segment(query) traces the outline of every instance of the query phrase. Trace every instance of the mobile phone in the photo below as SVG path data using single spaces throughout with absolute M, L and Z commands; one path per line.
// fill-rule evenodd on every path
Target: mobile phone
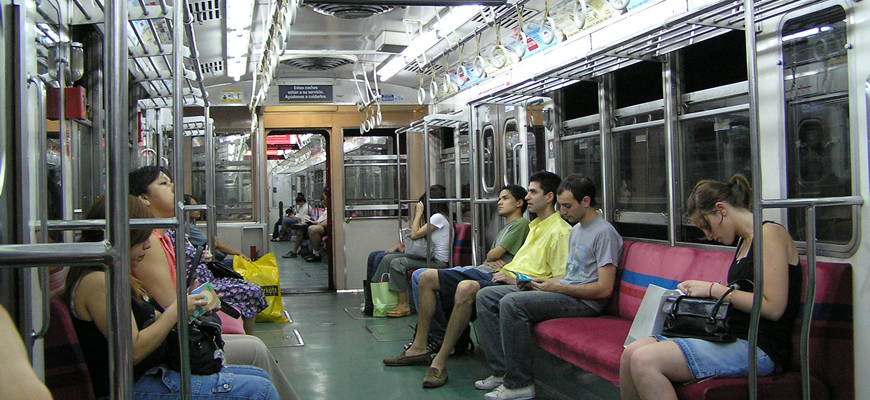
M 532 281 L 532 278 L 528 276 L 518 273 L 514 273 L 518 282 L 528 282 Z

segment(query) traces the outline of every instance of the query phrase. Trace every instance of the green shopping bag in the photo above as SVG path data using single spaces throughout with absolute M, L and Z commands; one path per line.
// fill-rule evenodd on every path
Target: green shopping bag
M 374 305 L 373 314 L 376 317 L 386 317 L 388 312 L 398 305 L 398 293 L 390 291 L 389 286 L 389 282 L 383 282 L 383 276 L 381 276 L 382 282 L 374 282 L 370 284 L 373 304 Z

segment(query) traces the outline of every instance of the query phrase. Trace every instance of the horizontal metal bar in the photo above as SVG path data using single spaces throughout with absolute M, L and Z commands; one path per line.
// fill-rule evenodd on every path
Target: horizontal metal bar
M 89 242 L 85 243 L 48 243 L 13 245 L 6 245 L 0 246 L 0 268 L 15 267 L 33 267 L 89 265 L 111 265 L 116 256 L 107 242 Z
M 560 141 L 568 141 L 577 139 L 588 138 L 594 138 L 600 136 L 601 132 L 599 129 L 594 131 L 586 132 L 569 135 L 564 136 L 560 137 Z
M 99 219 L 97 220 L 51 220 L 47 222 L 48 230 L 78 230 L 92 228 L 98 228 L 102 229 L 106 227 L 106 219 Z M 154 218 L 152 219 L 131 219 L 129 223 L 132 229 L 141 229 L 145 228 L 149 229 L 174 228 L 178 226 L 178 221 L 174 218 Z
M 718 115 L 740 112 L 747 111 L 749 110 L 749 104 L 735 105 L 737 106 L 726 107 L 708 110 L 682 115 L 677 118 L 681 121 L 702 118 Z
M 663 126 L 665 121 L 663 120 L 657 120 L 651 121 L 638 123 L 611 128 L 611 133 L 617 133 L 629 131 L 637 129 L 642 129 L 646 128 L 659 126 Z
M 380 220 L 393 219 L 397 219 L 400 217 L 396 216 L 364 216 L 360 217 L 345 217 L 345 221 L 348 222 L 355 220 Z
M 859 196 L 848 196 L 844 197 L 817 198 L 795 199 L 761 200 L 761 204 L 762 208 L 789 208 L 810 207 L 814 206 L 819 207 L 840 206 L 849 205 L 863 205 L 864 201 L 863 197 Z

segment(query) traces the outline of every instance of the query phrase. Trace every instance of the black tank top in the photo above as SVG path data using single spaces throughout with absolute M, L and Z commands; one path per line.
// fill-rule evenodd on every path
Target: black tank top
M 108 349 L 108 342 L 106 338 L 93 321 L 85 321 L 78 318 L 71 312 L 72 322 L 83 352 L 92 382 L 94 393 L 97 398 L 109 396 L 110 387 Z M 168 344 L 165 340 L 158 348 L 144 359 L 134 366 L 134 382 L 150 369 L 158 365 L 168 362 L 169 353 Z M 155 308 L 148 303 L 140 304 L 133 302 L 132 307 L 134 319 L 138 329 L 142 330 L 153 322 L 155 314 Z
M 793 325 L 799 309 L 802 281 L 802 269 L 797 265 L 788 264 L 788 294 L 786 308 L 780 319 L 776 321 L 769 320 L 762 317 L 759 326 L 758 347 L 766 353 L 774 362 L 778 366 L 784 369 L 789 365 L 791 354 L 791 341 Z M 728 273 L 728 283 L 744 279 L 750 284 L 741 284 L 740 291 L 754 292 L 754 287 L 751 283 L 754 279 L 754 267 L 753 249 L 751 245 L 745 258 L 733 261 Z M 732 312 L 731 327 L 732 333 L 739 338 L 747 340 L 749 327 L 750 314 L 736 309 Z M 764 223 L 774 223 L 771 221 L 764 221 Z

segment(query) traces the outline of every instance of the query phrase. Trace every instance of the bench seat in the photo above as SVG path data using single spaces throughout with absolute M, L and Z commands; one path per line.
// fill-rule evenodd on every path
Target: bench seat
M 533 326 L 533 340 L 538 347 L 556 357 L 615 385 L 619 386 L 619 364 L 624 342 L 647 288 L 650 283 L 669 289 L 675 288 L 678 283 L 687 279 L 725 282 L 734 252 L 626 241 L 618 270 L 615 290 L 602 316 L 591 318 L 566 318 L 546 321 Z M 810 338 L 811 390 L 813 399 L 854 399 L 854 384 L 852 332 L 852 281 L 851 266 L 847 264 L 818 262 L 817 267 L 817 291 Z M 792 341 L 793 351 L 791 364 L 783 374 L 758 379 L 759 398 L 801 398 L 799 353 L 800 317 L 795 324 Z M 748 397 L 748 379 L 710 380 L 678 385 L 677 392 L 680 399 L 731 399 Z

